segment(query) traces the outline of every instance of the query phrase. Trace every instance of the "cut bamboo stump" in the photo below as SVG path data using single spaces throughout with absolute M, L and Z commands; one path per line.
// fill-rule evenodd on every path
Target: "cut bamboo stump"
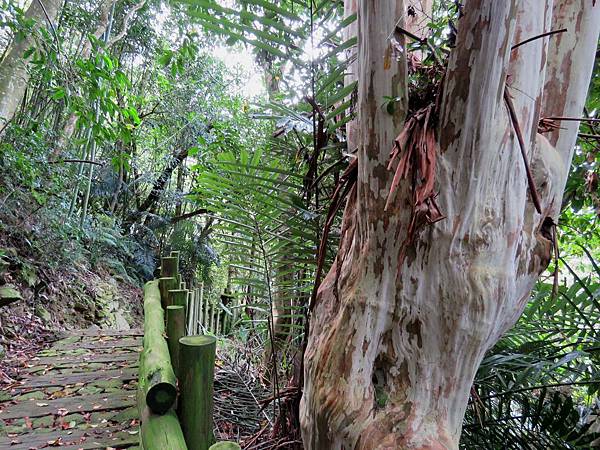
M 169 291 L 177 289 L 177 282 L 175 277 L 162 277 L 158 280 L 160 292 L 161 304 L 164 310 L 166 310 L 166 307 L 172 304 Z
M 226 441 L 222 441 L 214 444 L 208 449 L 211 450 L 241 450 L 241 449 L 240 445 L 234 442 Z
M 213 394 L 214 370 L 216 347 L 216 338 L 212 336 L 200 335 L 183 337 L 179 340 L 180 346 L 180 386 L 181 392 L 179 406 L 179 417 L 187 445 L 190 450 L 207 450 L 214 443 L 213 428 Z
M 161 277 L 177 277 L 179 270 L 179 256 L 172 256 L 168 257 L 161 257 Z
M 183 306 L 177 305 L 172 305 L 167 307 L 167 332 L 168 346 L 173 369 L 176 376 L 180 377 L 179 369 L 180 365 L 179 348 L 179 339 L 185 336 L 185 310 Z
M 156 281 L 150 281 L 144 287 L 144 330 L 143 349 L 140 359 L 140 378 L 147 406 L 156 414 L 163 414 L 174 405 L 177 393 L 176 384 L 176 379 L 172 366 L 168 347 L 165 338 L 164 314 L 161 305 L 160 295 Z
M 138 390 L 138 411 L 139 411 L 141 435 L 140 444 L 144 450 L 188 450 L 185 441 L 178 418 L 173 409 L 169 410 L 166 414 L 162 415 L 155 414 L 147 407 L 145 399 L 143 386 L 143 382 Z

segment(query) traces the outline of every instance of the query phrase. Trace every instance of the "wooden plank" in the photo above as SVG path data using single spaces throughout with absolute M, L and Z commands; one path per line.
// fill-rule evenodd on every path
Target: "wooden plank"
M 0 438 L 0 450 L 24 450 L 59 447 L 60 448 L 85 448 L 90 449 L 114 447 L 123 447 L 129 445 L 133 445 L 140 440 L 137 431 L 137 427 L 131 430 L 135 434 L 130 434 L 127 430 L 123 430 L 123 427 L 108 427 L 86 428 L 88 429 L 75 428 L 67 430 L 56 430 L 40 432 L 34 431 L 25 434 L 9 437 L 4 437 Z
M 60 350 L 77 348 L 78 349 L 93 349 L 91 350 L 100 349 L 127 348 L 134 348 L 139 351 L 142 345 L 142 339 L 124 339 L 122 340 L 91 341 L 86 341 L 75 343 L 69 343 L 62 345 L 53 346 L 50 350 L 60 351 Z
M 122 351 L 124 352 L 110 353 L 92 353 L 92 352 L 80 355 L 71 355 L 67 354 L 63 356 L 52 356 L 36 357 L 31 359 L 30 362 L 37 365 L 47 365 L 68 364 L 74 365 L 82 363 L 103 362 L 139 361 L 139 354 L 131 351 Z
M 61 332 L 58 335 L 60 339 L 68 338 L 73 336 L 92 337 L 97 337 L 112 336 L 116 337 L 131 336 L 143 336 L 143 329 L 137 328 L 127 330 L 112 330 L 108 329 L 90 330 L 76 330 Z
M 136 329 L 124 330 L 83 330 L 71 333 L 71 335 L 77 335 L 89 337 L 104 336 L 143 336 L 143 329 L 134 328 Z
M 45 375 L 37 377 L 33 377 L 20 382 L 20 385 L 10 387 L 17 391 L 21 391 L 44 387 L 59 386 L 63 386 L 80 383 L 84 385 L 96 380 L 119 379 L 123 381 L 129 381 L 137 378 L 137 369 L 133 368 L 125 368 L 123 369 L 117 369 L 102 371 L 97 371 L 84 373 Z
M 128 391 L 98 394 L 93 394 L 82 396 L 65 397 L 51 400 L 27 400 L 19 402 L 15 404 L 6 403 L 0 404 L 0 420 L 5 420 L 28 417 L 31 418 L 58 414 L 58 410 L 62 409 L 66 410 L 70 413 L 81 413 L 98 411 L 115 410 L 123 409 L 129 407 L 134 406 L 136 402 L 136 394 L 135 390 Z
M 105 358 L 101 361 L 94 359 L 80 362 L 76 367 L 72 362 L 65 363 L 60 361 L 58 364 L 43 364 L 30 366 L 21 370 L 20 374 L 32 376 L 37 374 L 39 375 L 55 371 L 70 370 L 74 372 L 83 372 L 101 370 L 105 370 L 110 367 L 117 368 L 132 368 L 139 367 L 139 358 L 134 358 L 117 360 Z M 98 365 L 104 367 L 96 367 L 90 368 L 90 365 Z

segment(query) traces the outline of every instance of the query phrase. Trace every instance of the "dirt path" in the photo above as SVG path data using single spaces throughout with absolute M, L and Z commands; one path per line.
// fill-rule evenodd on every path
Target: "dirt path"
M 138 418 L 136 396 L 138 359 L 142 343 L 141 331 L 130 330 L 123 332 L 97 331 L 83 331 L 74 333 L 54 343 L 51 348 L 41 351 L 20 371 L 22 378 L 16 383 L 3 387 L 0 391 L 0 450 L 28 450 L 58 447 L 65 449 L 133 448 L 139 446 Z

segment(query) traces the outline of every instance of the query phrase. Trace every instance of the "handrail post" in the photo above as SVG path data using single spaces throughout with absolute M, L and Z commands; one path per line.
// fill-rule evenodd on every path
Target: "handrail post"
M 179 416 L 183 432 L 189 450 L 207 450 L 214 443 L 213 426 L 213 393 L 216 340 L 215 336 L 199 335 L 181 337 L 179 341 L 180 347 L 179 351 L 180 363 L 180 391 Z
M 168 257 L 161 257 L 161 277 L 177 277 L 179 270 L 179 258 L 174 256 Z
M 183 306 L 179 305 L 171 305 L 167 307 L 167 339 L 169 351 L 171 359 L 171 363 L 175 374 L 178 379 L 180 378 L 180 366 L 179 343 L 179 339 L 185 335 L 185 311 Z
M 162 308 L 166 311 L 166 307 L 172 304 L 170 295 L 170 291 L 177 289 L 177 282 L 175 277 L 161 277 L 158 281 L 159 288 L 160 292 Z

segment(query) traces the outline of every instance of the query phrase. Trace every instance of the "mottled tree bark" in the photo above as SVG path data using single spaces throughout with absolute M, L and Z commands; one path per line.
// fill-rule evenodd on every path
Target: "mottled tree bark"
M 28 60 L 24 58 L 24 53 L 35 44 L 33 33 L 29 33 L 21 40 L 13 42 L 0 63 L 0 130 L 13 117 L 22 99 L 29 80 Z M 36 27 L 45 26 L 51 28 L 61 5 L 62 0 L 33 0 L 25 14 L 25 19 L 33 19 Z
M 435 129 L 435 199 L 445 219 L 413 228 L 427 211 L 415 210 L 411 176 L 400 182 L 392 201 L 385 210 L 395 166 L 388 170 L 389 153 L 407 118 L 406 55 L 395 55 L 389 38 L 397 22 L 406 27 L 408 0 L 359 0 L 358 115 L 358 182 L 349 197 L 344 214 L 341 243 L 336 260 L 319 289 L 313 312 L 305 363 L 305 381 L 301 409 L 304 444 L 306 449 L 457 449 L 469 393 L 477 369 L 485 353 L 520 316 L 536 280 L 550 260 L 552 245 L 549 228 L 557 219 L 577 131 L 577 125 L 568 123 L 544 137 L 537 132 L 538 120 L 543 116 L 579 116 L 583 108 L 593 65 L 600 24 L 600 7 L 587 0 L 472 0 L 464 2 L 464 16 L 459 20 L 456 44 L 449 57 Z M 505 88 L 511 96 L 541 205 L 541 215 L 534 207 L 515 130 L 504 99 Z M 565 27 L 568 32 L 533 41 L 511 52 L 512 45 L 549 30 Z M 400 97 L 392 116 L 381 106 L 385 95 Z

